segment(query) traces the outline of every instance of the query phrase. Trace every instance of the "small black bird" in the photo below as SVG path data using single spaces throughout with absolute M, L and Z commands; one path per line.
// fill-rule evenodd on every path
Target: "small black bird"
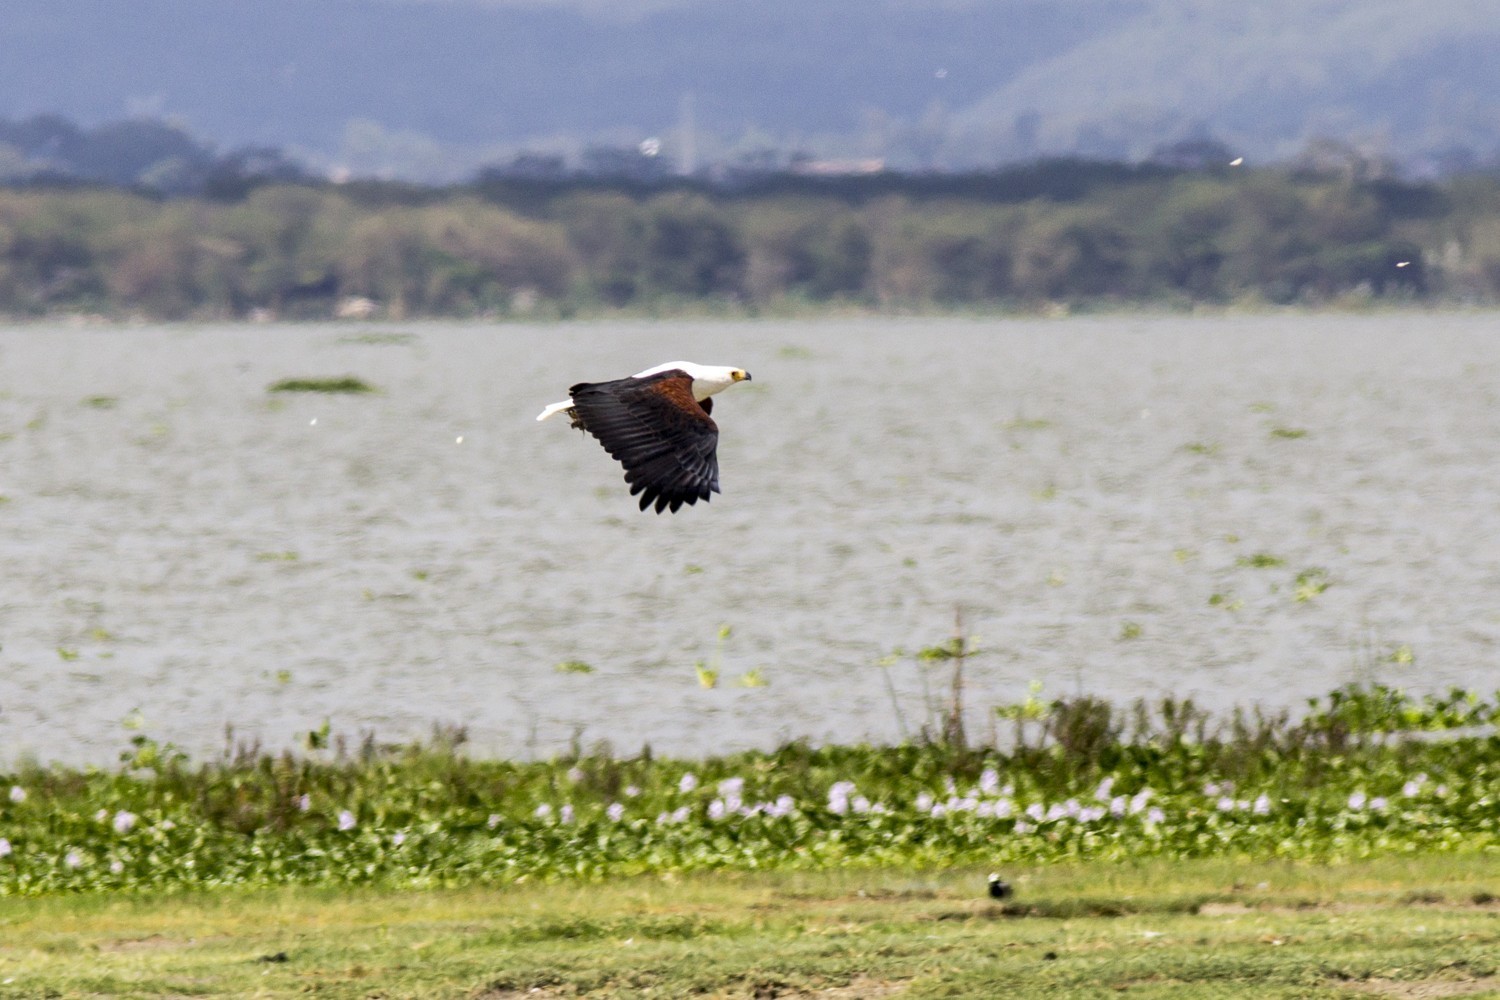
M 1006 899 L 1012 895 L 1014 890 L 1010 884 L 1004 881 L 998 873 L 993 873 L 989 875 L 988 886 L 988 892 L 991 898 L 998 900 Z

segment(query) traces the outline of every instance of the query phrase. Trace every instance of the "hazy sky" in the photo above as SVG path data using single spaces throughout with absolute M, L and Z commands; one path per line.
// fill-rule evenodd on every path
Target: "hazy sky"
M 0 118 L 57 112 L 91 124 L 138 114 L 171 118 L 224 147 L 249 143 L 288 146 L 332 159 L 354 155 L 468 163 L 529 148 L 575 152 L 588 143 L 630 144 L 650 134 L 679 145 L 690 107 L 700 153 L 727 157 L 761 146 L 831 155 L 883 156 L 894 164 L 975 165 L 1052 153 L 1139 157 L 1172 140 L 1209 133 L 1262 159 L 1284 157 L 1318 135 L 1367 144 L 1399 158 L 1458 144 L 1488 154 L 1500 148 L 1500 5 L 1493 0 L 1360 0 L 873 0 L 254 0 L 4 0 L 0 5 Z

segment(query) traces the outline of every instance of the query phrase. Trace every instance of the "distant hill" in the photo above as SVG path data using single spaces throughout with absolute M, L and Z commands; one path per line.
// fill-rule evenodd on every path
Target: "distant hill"
M 1500 153 L 1500 76 L 1490 64 L 1500 45 L 1500 7 L 1486 0 L 1264 0 L 1236 5 L 1207 0 L 774 0 L 746 4 L 707 0 L 619 0 L 615 3 L 467 0 L 7 0 L 0 10 L 0 119 L 56 112 L 91 126 L 131 117 L 166 118 L 221 146 L 291 146 L 320 166 L 448 180 L 531 147 L 576 156 L 590 144 L 631 144 L 655 134 L 676 162 L 750 156 L 767 149 L 882 158 L 895 167 L 961 167 L 1060 153 L 1138 158 L 1169 142 L 1212 136 L 1256 158 L 1284 158 L 1317 136 L 1345 139 L 1401 160 L 1491 158 Z M 681 125 L 694 124 L 691 147 Z
M 1496 72 L 1495 53 L 1500 52 L 1500 6 L 1485 0 L 1260 0 L 1254 3 L 1224 3 L 1213 0 L 1157 0 L 1120 26 L 1023 70 L 989 94 L 955 113 L 950 131 L 963 142 L 1004 141 L 1006 123 L 1034 111 L 1040 118 L 1035 140 L 1040 146 L 1102 156 L 1138 156 L 1166 134 L 1194 129 L 1209 131 L 1261 160 L 1288 157 L 1310 139 L 1322 137 L 1351 141 L 1403 161 L 1464 147 L 1488 159 L 1500 154 L 1500 73 Z

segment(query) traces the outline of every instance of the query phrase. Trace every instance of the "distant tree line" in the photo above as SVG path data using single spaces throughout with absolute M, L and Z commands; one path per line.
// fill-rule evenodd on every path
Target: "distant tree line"
M 1476 174 L 1424 185 L 1348 173 L 1223 167 L 1197 170 L 1059 161 L 988 174 L 824 178 L 766 177 L 728 189 L 681 183 L 637 187 L 594 180 L 550 182 L 498 177 L 444 190 L 391 184 L 287 182 L 243 172 L 213 195 L 171 198 L 106 188 L 34 185 L 0 190 L 0 312 L 16 317 L 80 311 L 161 318 L 572 314 L 596 310 L 849 305 L 875 309 L 970 308 L 1033 309 L 1055 304 L 1321 303 L 1350 298 L 1500 302 L 1500 176 Z

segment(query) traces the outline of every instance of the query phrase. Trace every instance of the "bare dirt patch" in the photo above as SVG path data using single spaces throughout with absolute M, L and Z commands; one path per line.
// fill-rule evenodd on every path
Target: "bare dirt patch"
M 192 947 L 198 944 L 197 940 L 171 937 L 160 934 L 152 934 L 141 937 L 115 939 L 100 942 L 97 947 L 100 952 L 125 952 L 169 950 Z
M 906 991 L 907 983 L 884 981 L 866 977 L 858 977 L 845 986 L 832 987 L 811 991 L 804 991 L 777 995 L 779 1000 L 850 1000 L 876 1000 L 880 998 L 896 996 Z
M 1398 998 L 1402 1000 L 1435 1000 L 1439 998 L 1464 997 L 1500 991 L 1500 976 L 1487 976 L 1471 979 L 1440 979 L 1409 981 L 1385 980 L 1378 979 L 1346 984 L 1346 989 L 1353 993 L 1377 997 Z
M 817 989 L 783 989 L 772 984 L 753 985 L 743 984 L 733 989 L 711 993 L 706 996 L 740 998 L 747 997 L 753 1000 L 878 1000 L 897 996 L 906 991 L 907 983 L 880 980 L 861 976 L 851 980 L 848 984 Z M 529 989 L 489 989 L 472 996 L 471 1000 L 546 1000 L 572 994 L 548 987 L 536 987 Z

